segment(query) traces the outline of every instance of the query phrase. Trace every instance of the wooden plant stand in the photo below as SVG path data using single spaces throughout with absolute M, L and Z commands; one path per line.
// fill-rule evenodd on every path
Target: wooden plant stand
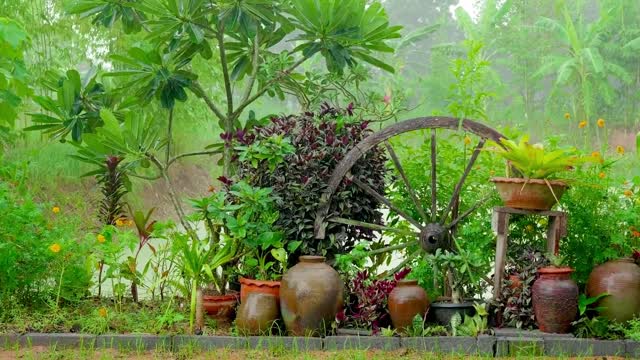
M 549 218 L 547 234 L 547 252 L 557 255 L 559 250 L 559 240 L 567 235 L 567 214 L 562 211 L 543 211 L 527 210 L 504 207 L 494 207 L 493 212 L 492 225 L 493 231 L 497 233 L 495 266 L 494 269 L 494 299 L 498 299 L 501 293 L 501 289 L 505 266 L 509 228 L 510 214 L 547 216 Z

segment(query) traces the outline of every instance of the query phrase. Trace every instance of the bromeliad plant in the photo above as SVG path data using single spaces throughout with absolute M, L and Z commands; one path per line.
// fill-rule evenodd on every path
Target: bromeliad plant
M 528 135 L 523 135 L 518 142 L 502 138 L 500 144 L 505 147 L 496 147 L 496 152 L 505 159 L 518 171 L 517 177 L 523 177 L 529 179 L 550 179 L 554 178 L 558 175 L 571 170 L 576 166 L 585 161 L 585 159 L 579 155 L 576 148 L 570 148 L 551 150 L 546 150 L 542 143 L 530 144 Z

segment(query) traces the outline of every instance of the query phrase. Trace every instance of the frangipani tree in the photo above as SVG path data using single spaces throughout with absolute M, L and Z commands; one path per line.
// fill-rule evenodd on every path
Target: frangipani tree
M 144 156 L 158 169 L 159 175 L 151 178 L 163 178 L 172 189 L 168 169 L 177 159 L 194 155 L 222 154 L 223 176 L 228 177 L 234 174 L 234 141 L 242 135 L 251 122 L 241 123 L 241 117 L 246 108 L 266 94 L 284 98 L 283 86 L 300 80 L 300 74 L 295 72 L 300 65 L 315 56 L 323 57 L 328 73 L 342 74 L 345 68 L 364 62 L 393 73 L 393 68 L 375 55 L 379 52 L 392 53 L 394 49 L 387 45 L 388 40 L 400 37 L 400 26 L 390 26 L 384 9 L 378 1 L 347 0 L 132 0 L 115 2 L 111 0 L 78 0 L 69 2 L 68 12 L 92 19 L 93 23 L 111 27 L 121 22 L 126 34 L 143 31 L 147 34 L 143 43 L 129 49 L 126 54 L 114 54 L 110 57 L 116 64 L 117 70 L 105 75 L 119 78 L 119 89 L 123 94 L 134 95 L 139 106 L 156 100 L 168 113 L 166 139 L 152 152 L 142 153 L 135 151 L 135 157 Z M 211 145 L 202 151 L 173 156 L 172 139 L 175 105 L 194 95 L 205 103 L 222 130 L 223 142 Z M 98 130 L 105 124 L 105 116 L 118 115 L 117 109 L 110 108 L 112 113 L 93 108 L 91 114 L 100 114 L 99 122 L 68 128 L 64 122 L 65 132 L 59 134 L 63 139 L 70 129 L 74 140 L 81 141 L 81 134 L 73 132 L 75 128 L 90 132 L 99 132 L 102 139 L 114 133 L 113 129 L 107 132 Z M 222 75 L 219 83 L 208 86 L 202 85 L 192 63 L 196 58 L 210 62 Z M 184 212 L 176 195 L 171 190 L 170 195 L 179 217 L 184 218 Z M 79 99 L 80 90 L 73 93 L 62 88 L 58 96 Z M 36 115 L 33 120 L 41 125 L 53 120 Z M 113 147 L 114 153 L 122 153 L 122 147 Z M 73 106 L 74 102 L 63 99 L 61 103 Z M 190 231 L 190 225 L 183 220 L 183 225 Z M 223 92 L 223 100 L 214 96 Z M 74 88 L 81 84 L 75 79 Z

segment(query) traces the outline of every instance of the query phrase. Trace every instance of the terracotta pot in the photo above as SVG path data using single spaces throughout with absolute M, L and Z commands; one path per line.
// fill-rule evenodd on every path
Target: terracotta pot
M 606 292 L 610 295 L 600 299 L 597 305 L 605 308 L 599 314 L 609 319 L 618 322 L 624 322 L 630 320 L 636 316 L 640 315 L 640 266 L 636 265 L 634 261 L 630 258 L 610 261 L 594 268 L 589 276 L 586 288 L 587 296 L 593 297 Z
M 232 322 L 235 316 L 235 311 L 239 297 L 237 293 L 230 293 L 232 294 L 220 295 L 203 295 L 203 306 L 206 313 L 211 317 L 223 322 Z
M 261 293 L 270 294 L 275 296 L 279 302 L 280 290 L 280 281 L 267 281 L 257 280 L 240 277 L 239 281 L 240 283 L 240 295 L 241 303 L 244 302 L 247 297 L 249 293 Z
M 401 280 L 391 292 L 388 298 L 388 308 L 394 328 L 403 330 L 412 325 L 413 318 L 417 315 L 424 317 L 429 307 L 430 303 L 426 293 L 418 284 L 417 280 Z
M 452 318 L 455 314 L 459 314 L 464 321 L 464 315 L 473 316 L 475 313 L 474 302 L 466 301 L 461 303 L 443 302 L 435 302 L 430 305 L 429 316 L 432 321 L 444 326 L 450 327 Z
M 569 277 L 574 270 L 568 267 L 546 267 L 538 269 L 538 278 L 534 283 L 532 287 L 532 299 L 534 312 L 539 328 L 542 332 L 553 333 L 568 333 L 572 323 L 575 319 L 578 311 L 578 298 L 579 292 L 577 284 Z
M 246 298 L 241 304 L 239 308 L 235 323 L 241 335 L 270 335 L 274 322 L 280 318 L 279 301 L 273 294 L 261 293 L 249 293 Z
M 290 334 L 298 336 L 311 336 L 324 334 L 331 326 L 337 313 L 342 309 L 343 299 L 343 283 L 336 271 L 324 262 L 325 258 L 321 256 L 301 256 L 298 263 L 286 272 L 282 278 L 280 292 L 280 302 L 282 315 L 287 329 Z
M 545 180 L 537 179 L 511 178 L 505 178 L 497 177 L 490 180 L 495 183 L 500 196 L 503 201 L 505 206 L 513 208 L 536 210 L 550 210 L 563 195 L 567 187 L 566 183 L 560 181 L 548 180 L 549 185 Z

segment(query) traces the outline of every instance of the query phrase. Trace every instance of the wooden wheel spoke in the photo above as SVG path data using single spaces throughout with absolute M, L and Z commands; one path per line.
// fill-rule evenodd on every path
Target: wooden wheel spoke
M 396 154 L 388 140 L 384 140 L 385 146 L 396 168 L 400 174 L 402 179 L 413 202 L 420 215 L 424 221 L 428 221 L 428 218 L 419 200 L 416 195 L 414 190 L 411 186 L 402 166 Z
M 378 249 L 375 249 L 368 252 L 368 255 L 374 255 L 383 253 L 391 251 L 401 250 L 410 246 L 413 245 L 417 244 L 417 240 L 413 241 L 411 241 L 404 243 L 396 245 L 388 246 Z
M 415 226 L 422 231 L 423 225 L 418 222 L 405 212 L 393 204 L 387 199 L 372 188 L 355 177 L 353 177 L 352 181 L 368 194 L 373 197 L 378 201 L 382 203 Z
M 436 185 L 437 181 L 436 176 L 436 131 L 433 127 L 431 130 L 431 141 L 430 145 L 431 151 L 431 209 L 431 222 L 435 222 L 437 213 L 437 192 Z
M 479 142 L 475 148 L 473 153 L 460 179 L 456 185 L 452 196 L 445 210 L 442 215 L 440 222 L 442 225 L 446 220 L 451 210 L 459 195 L 463 185 L 475 162 L 480 152 L 486 141 L 483 137 Z
M 419 233 L 412 231 L 408 229 L 403 229 L 393 228 L 382 225 L 370 223 L 338 217 L 328 219 L 329 222 L 362 227 L 374 230 L 382 231 L 386 231 L 393 232 L 405 235 L 415 236 L 419 236 Z
M 463 220 L 472 213 L 476 210 L 487 201 L 492 197 L 490 195 L 483 198 L 477 202 L 470 208 L 463 213 L 452 221 L 451 223 L 446 226 L 446 229 L 451 229 L 455 227 L 459 222 Z

